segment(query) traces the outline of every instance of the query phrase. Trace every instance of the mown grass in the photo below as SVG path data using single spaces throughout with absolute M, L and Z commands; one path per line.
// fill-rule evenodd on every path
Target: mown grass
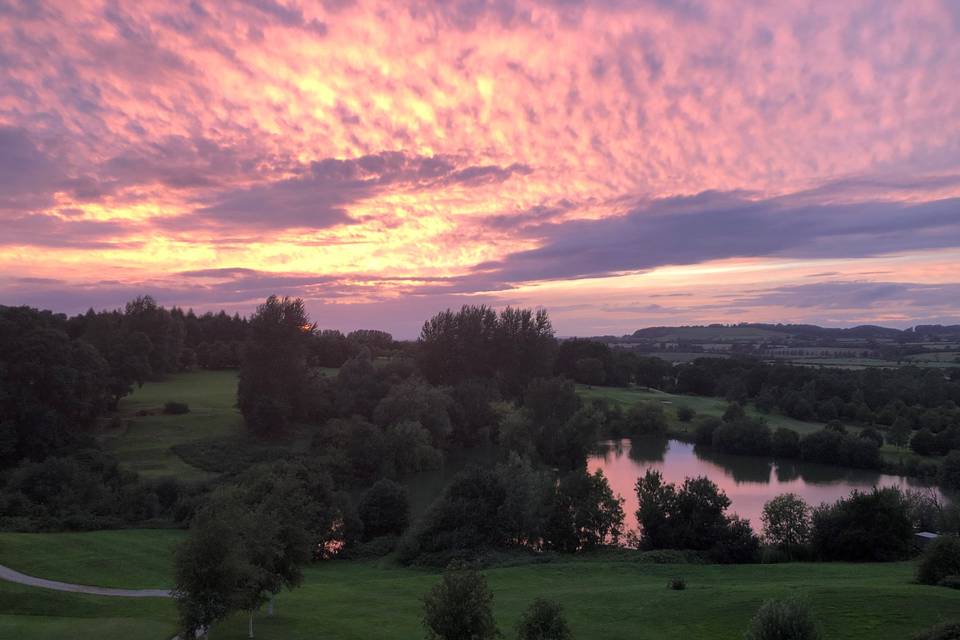
M 46 534 L 0 532 L 0 563 L 26 574 L 70 583 L 122 588 L 168 588 L 172 582 L 172 554 L 174 546 L 186 535 L 184 531 L 164 529 L 89 531 Z
M 174 446 L 206 440 L 235 437 L 244 433 L 242 418 L 236 406 L 237 371 L 199 371 L 172 375 L 163 381 L 148 383 L 121 401 L 118 413 L 128 426 L 119 432 L 105 432 L 102 436 L 103 443 L 124 465 L 146 477 L 173 477 L 186 481 L 207 479 L 215 475 L 187 463 L 173 450 Z M 164 415 L 161 410 L 167 401 L 183 402 L 189 404 L 190 412 L 182 415 Z M 145 411 L 150 415 L 136 415 Z
M 563 605 L 577 639 L 618 640 L 740 639 L 752 614 L 765 599 L 797 595 L 809 602 L 827 637 L 854 640 L 903 640 L 921 629 L 945 619 L 960 618 L 960 591 L 914 584 L 912 563 L 875 564 L 685 565 L 655 565 L 632 562 L 627 555 L 620 559 L 584 558 L 485 570 L 494 595 L 494 609 L 499 626 L 509 639 L 522 610 L 537 596 L 557 600 Z M 336 562 L 308 567 L 303 587 L 278 597 L 275 617 L 256 614 L 257 638 L 290 640 L 322 638 L 343 640 L 416 639 L 424 636 L 420 621 L 423 595 L 440 579 L 436 572 L 399 567 L 388 561 Z M 75 637 L 167 640 L 174 634 L 175 614 L 173 603 L 160 599 L 114 599 L 56 592 L 0 583 L 0 637 L 33 639 Z M 157 563 L 160 557 L 169 566 L 168 552 L 155 545 L 157 532 L 130 530 L 113 532 L 95 544 L 104 554 L 101 564 L 88 575 L 109 584 L 133 587 L 156 587 L 163 572 Z M 79 576 L 90 567 L 91 546 L 68 543 L 58 547 L 56 534 L 25 534 L 35 539 L 0 547 L 0 563 L 37 567 L 58 565 L 58 573 L 41 577 Z M 246 638 L 246 617 L 239 615 L 214 628 L 211 638 L 222 640 Z M 667 579 L 681 575 L 688 583 L 685 591 L 667 590 Z M 168 543 L 183 534 L 170 531 Z
M 671 430 L 678 434 L 689 433 L 692 424 L 679 422 L 676 417 L 676 410 L 685 405 L 701 415 L 722 416 L 729 404 L 727 400 L 717 397 L 672 394 L 656 390 L 631 387 L 608 387 L 577 385 L 577 392 L 585 399 L 602 399 L 619 404 L 625 408 L 640 402 L 658 402 L 664 407 L 671 422 Z M 759 411 L 752 405 L 748 405 L 744 408 L 748 414 L 764 418 L 772 428 L 786 427 L 803 435 L 817 431 L 823 427 L 823 423 L 802 421 L 779 414 L 765 414 Z
M 0 638 L 8 639 L 39 640 L 85 639 L 90 640 L 169 640 L 176 632 L 176 615 L 173 603 L 169 599 L 151 598 L 111 598 L 53 591 L 0 582 Z

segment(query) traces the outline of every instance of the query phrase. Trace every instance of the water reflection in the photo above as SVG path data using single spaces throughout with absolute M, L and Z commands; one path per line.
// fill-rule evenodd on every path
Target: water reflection
M 750 520 L 755 529 L 760 529 L 760 516 L 764 503 L 776 495 L 788 492 L 796 493 L 810 504 L 816 506 L 824 502 L 832 502 L 856 489 L 864 490 L 877 486 L 923 487 L 918 481 L 869 471 L 793 461 L 773 461 L 759 457 L 738 456 L 697 449 L 691 444 L 674 440 L 654 439 L 634 439 L 603 442 L 588 461 L 588 470 L 602 469 L 615 492 L 623 497 L 629 527 L 636 528 L 634 516 L 637 506 L 634 490 L 635 480 L 649 469 L 658 469 L 667 481 L 679 484 L 687 477 L 707 476 L 722 488 L 732 501 L 731 511 Z

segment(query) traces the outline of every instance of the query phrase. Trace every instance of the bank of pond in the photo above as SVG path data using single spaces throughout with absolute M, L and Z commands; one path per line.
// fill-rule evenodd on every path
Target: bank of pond
M 877 471 L 766 457 L 719 453 L 714 449 L 675 439 L 645 437 L 602 441 L 586 463 L 589 471 L 602 471 L 614 493 L 624 497 L 628 528 L 637 528 L 635 514 L 638 505 L 634 489 L 637 479 L 650 470 L 659 471 L 666 482 L 680 484 L 687 478 L 705 476 L 715 483 L 731 500 L 730 511 L 749 521 L 754 528 L 760 527 L 763 505 L 780 494 L 793 493 L 813 507 L 847 497 L 852 492 L 891 487 L 928 492 L 932 498 L 945 505 L 949 498 L 939 488 L 917 478 L 885 474 Z

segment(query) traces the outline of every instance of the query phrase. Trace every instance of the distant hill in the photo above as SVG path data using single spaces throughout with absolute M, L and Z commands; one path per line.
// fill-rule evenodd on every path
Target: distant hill
M 735 325 L 724 325 L 720 324 L 670 327 L 666 326 L 644 328 L 622 338 L 628 341 L 683 342 L 691 341 L 700 342 L 715 340 L 719 342 L 754 342 L 796 339 L 804 339 L 822 341 L 859 341 L 898 342 L 939 338 L 960 339 L 960 325 L 919 325 L 915 328 L 903 330 L 873 325 L 863 325 L 847 328 L 834 328 L 803 324 L 744 323 Z

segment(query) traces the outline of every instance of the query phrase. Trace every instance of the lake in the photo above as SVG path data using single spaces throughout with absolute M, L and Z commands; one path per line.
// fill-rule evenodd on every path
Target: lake
M 731 500 L 730 511 L 750 520 L 751 525 L 758 533 L 762 525 L 760 517 L 765 503 L 779 494 L 791 492 L 799 495 L 812 506 L 846 497 L 853 489 L 866 490 L 876 487 L 920 488 L 927 486 L 915 480 L 872 471 L 792 461 L 772 461 L 765 458 L 722 454 L 694 448 L 693 444 L 675 440 L 652 439 L 601 441 L 598 452 L 588 458 L 588 471 L 603 470 L 614 492 L 623 496 L 627 528 L 637 530 L 635 515 L 637 503 L 634 487 L 636 480 L 649 469 L 659 470 L 667 482 L 681 484 L 686 477 L 707 476 L 721 488 Z

